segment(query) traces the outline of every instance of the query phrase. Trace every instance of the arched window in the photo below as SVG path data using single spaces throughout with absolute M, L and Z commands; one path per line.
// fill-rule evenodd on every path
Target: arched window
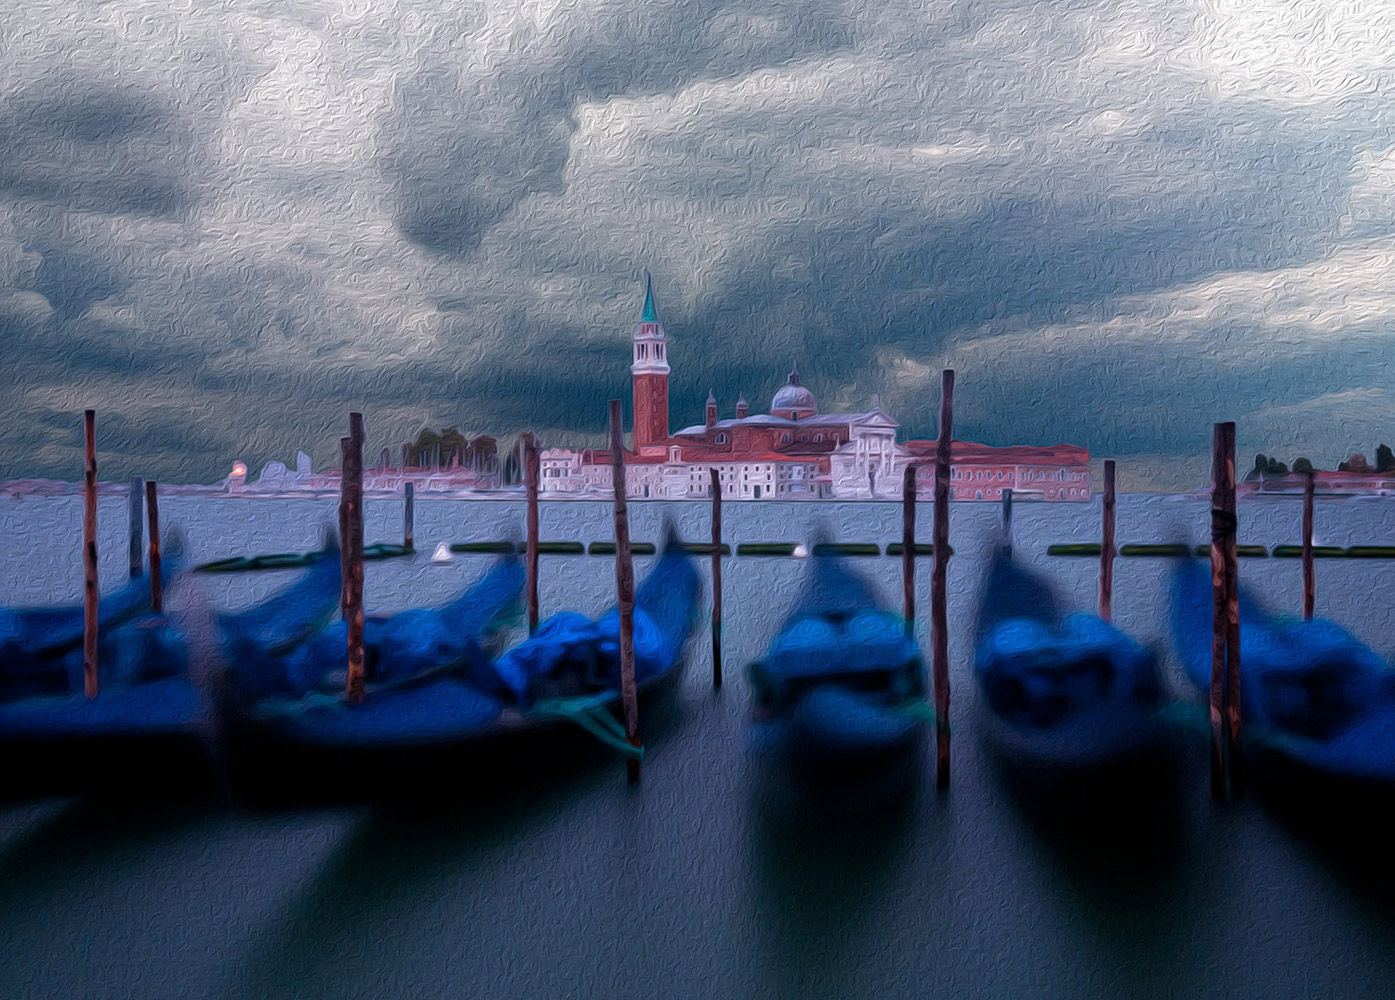
M 815 437 L 815 442 L 818 443 L 822 442 L 823 438 L 823 434 L 817 434 Z
M 782 443 L 789 444 L 792 440 L 792 433 L 787 432 L 782 435 Z
M 727 441 L 727 435 L 724 433 L 719 433 L 716 437 L 716 444 L 725 444 Z

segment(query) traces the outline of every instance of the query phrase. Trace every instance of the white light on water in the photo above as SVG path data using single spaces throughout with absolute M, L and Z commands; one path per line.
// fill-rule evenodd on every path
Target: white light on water
M 452 561 L 452 554 L 447 543 L 442 542 L 436 547 L 431 558 L 431 562 L 437 564 L 448 563 Z
M 796 545 L 792 553 L 793 557 L 802 559 L 808 557 L 810 553 L 808 547 L 802 543 Z

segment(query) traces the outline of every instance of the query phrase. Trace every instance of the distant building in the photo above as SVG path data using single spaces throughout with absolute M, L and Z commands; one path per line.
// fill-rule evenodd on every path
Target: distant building
M 772 398 L 768 414 L 751 414 L 744 394 L 736 402 L 734 418 L 719 419 L 717 399 L 709 392 L 703 422 L 669 433 L 667 338 L 656 308 L 649 278 L 639 323 L 632 336 L 632 382 L 634 425 L 631 449 L 624 454 L 627 495 L 643 498 L 707 497 L 711 493 L 710 470 L 716 469 L 724 496 L 739 500 L 898 498 L 906 465 L 916 463 L 918 491 L 928 497 L 933 491 L 935 442 L 896 442 L 898 424 L 874 395 L 870 409 L 857 413 L 820 413 L 813 393 L 802 384 L 796 367 Z M 954 441 L 951 492 L 953 499 L 999 499 L 1004 488 L 1045 500 L 1090 500 L 1089 453 L 1075 446 L 997 448 Z M 540 492 L 555 496 L 600 496 L 613 491 L 609 450 L 553 448 L 540 451 Z
M 450 465 L 443 467 L 433 461 L 417 465 L 391 466 L 389 450 L 383 449 L 377 465 L 363 469 L 364 492 L 400 494 L 406 483 L 411 482 L 417 494 L 473 492 L 495 489 L 498 485 L 497 461 L 486 471 L 460 464 L 458 452 Z M 225 491 L 248 496 L 338 492 L 342 483 L 340 469 L 313 470 L 310 456 L 298 451 L 296 469 L 293 473 L 280 461 L 269 461 L 255 480 L 248 481 L 246 463 L 235 462 L 233 473 L 218 486 Z
M 1327 471 L 1314 471 L 1314 489 L 1316 494 L 1333 495 L 1395 495 L 1395 473 Z M 1279 475 L 1267 475 L 1237 483 L 1237 495 L 1300 494 L 1306 490 L 1305 475 L 1288 473 Z

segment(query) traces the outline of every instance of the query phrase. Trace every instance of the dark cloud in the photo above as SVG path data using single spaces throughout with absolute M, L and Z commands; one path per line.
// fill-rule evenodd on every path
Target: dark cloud
M 40 80 L 8 98 L 0 112 L 0 192 L 14 197 L 53 203 L 75 210 L 171 217 L 183 211 L 195 197 L 190 177 L 199 148 L 191 125 L 169 101 L 138 86 L 61 76 Z
M 233 460 L 288 459 L 299 446 L 331 464 L 349 407 L 366 411 L 372 440 L 393 445 L 427 424 L 509 435 L 522 427 L 600 437 L 606 398 L 629 399 L 628 336 L 638 316 L 641 268 L 651 266 L 671 344 L 673 426 L 698 422 L 709 387 L 728 416 L 740 391 L 759 412 L 795 362 L 824 407 L 865 405 L 880 392 L 908 435 L 934 434 L 938 366 L 961 357 L 961 430 L 988 441 L 1068 440 L 1119 455 L 1204 451 L 1208 421 L 1224 413 L 1248 418 L 1355 387 L 1379 387 L 1391 364 L 1380 270 L 1329 277 L 1352 285 L 1351 306 L 1284 300 L 1291 323 L 1264 322 L 1299 271 L 1337 260 L 1353 240 L 1389 240 L 1395 215 L 1395 93 L 1381 85 L 1324 96 L 1340 77 L 1323 68 L 1294 95 L 1250 79 L 1226 47 L 1247 36 L 1206 7 L 1111 2 L 903 4 L 731 2 L 578 3 L 549 12 L 498 7 L 423 9 L 419 21 L 369 4 L 353 22 L 273 0 L 248 19 L 207 9 L 147 18 L 136 0 L 112 0 L 85 26 L 22 12 L 40 45 L 0 52 L 0 334 L 13 360 L 0 373 L 10 471 L 73 472 L 72 413 L 94 400 L 110 433 L 110 471 L 217 479 Z M 1248 278 L 1225 310 L 1198 307 L 1225 275 Z M 126 36 L 100 17 L 130 15 Z M 38 53 L 67 56 L 55 73 Z
M 30 246 L 42 256 L 31 288 L 46 298 L 62 321 L 78 316 L 92 304 L 115 295 L 126 287 L 126 281 L 107 260 L 53 246 Z
M 853 20 L 834 3 L 730 3 L 725 0 L 661 0 L 641 7 L 605 6 L 579 15 L 563 47 L 525 32 L 516 41 L 519 47 L 488 73 L 463 73 L 455 37 L 444 32 L 442 50 L 422 53 L 421 64 L 397 89 L 395 112 L 384 130 L 380 168 L 395 192 L 398 226 L 405 237 L 430 252 L 464 258 L 478 247 L 485 234 L 529 195 L 562 192 L 577 103 L 671 90 L 697 79 L 724 78 L 850 47 L 853 40 Z

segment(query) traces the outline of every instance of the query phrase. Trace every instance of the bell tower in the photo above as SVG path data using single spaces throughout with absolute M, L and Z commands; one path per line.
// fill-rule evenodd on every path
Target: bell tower
M 666 341 L 663 327 L 658 320 L 652 293 L 652 282 L 646 269 L 646 290 L 641 319 L 633 335 L 633 362 L 631 367 L 633 394 L 633 446 L 636 452 L 665 445 L 669 437 L 668 377 L 670 370 L 666 357 Z

